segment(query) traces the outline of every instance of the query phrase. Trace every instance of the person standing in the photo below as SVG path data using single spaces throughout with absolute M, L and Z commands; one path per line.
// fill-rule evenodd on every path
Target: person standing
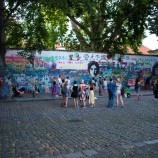
M 135 82 L 135 87 L 136 97 L 136 101 L 142 100 L 140 98 L 140 79 L 138 77 Z
M 57 81 L 59 91 L 59 95 L 61 95 L 62 82 L 61 76 L 59 74 Z
M 99 92 L 99 96 L 102 96 L 102 92 L 103 82 L 101 75 L 99 78 L 98 84 Z
M 68 81 L 68 85 L 69 87 L 71 82 L 68 75 L 65 80 L 66 81 Z
M 95 87 L 93 83 L 92 84 L 92 80 L 89 84 L 89 88 L 88 86 L 89 90 L 89 101 L 90 107 L 95 107 L 95 99 L 94 95 Z
M 71 82 L 69 78 L 69 76 L 67 76 L 65 80 L 66 81 L 68 82 L 68 89 L 70 93 L 71 88 L 70 83 L 71 85 Z
M 110 81 L 107 86 L 108 90 L 109 99 L 108 104 L 107 108 L 108 107 L 113 108 L 114 106 L 115 93 L 116 87 L 116 83 L 112 81 L 114 80 L 111 78 Z
M 120 106 L 119 105 L 119 99 L 121 103 L 121 107 L 124 107 L 123 98 L 122 100 L 121 90 L 122 86 L 120 80 L 121 79 L 117 79 L 116 84 L 116 107 Z
M 62 82 L 62 81 L 60 74 L 57 80 L 57 81 L 60 85 Z
M 79 96 L 80 102 L 83 102 L 83 106 L 81 107 L 85 108 L 86 106 L 86 92 L 85 94 L 86 84 L 85 85 L 84 80 L 82 80 L 80 86 L 79 90 L 80 88 L 80 95 Z
M 61 90 L 62 95 L 62 99 L 61 106 L 67 108 L 68 100 L 68 81 L 65 81 L 65 82 Z
M 158 98 L 158 79 L 154 82 L 153 86 L 153 90 L 155 98 Z
M 59 92 L 58 87 L 58 83 L 57 85 L 56 81 L 53 81 L 52 94 L 54 96 L 58 96 Z
M 107 81 L 105 77 L 103 80 L 103 89 L 105 94 L 107 94 Z
M 79 88 L 77 84 L 77 80 L 76 82 L 75 80 L 72 88 L 71 98 L 72 97 L 74 102 L 75 108 L 78 108 L 78 94 Z
M 8 81 L 7 81 L 9 89 L 9 97 L 12 98 L 13 92 L 12 87 L 13 89 L 13 83 L 12 85 L 11 77 L 8 77 Z

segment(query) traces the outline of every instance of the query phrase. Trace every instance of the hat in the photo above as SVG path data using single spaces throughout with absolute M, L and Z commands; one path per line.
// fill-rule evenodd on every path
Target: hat
M 81 83 L 84 83 L 84 80 L 81 80 Z
M 120 82 L 120 78 L 116 78 L 118 79 L 116 80 Z

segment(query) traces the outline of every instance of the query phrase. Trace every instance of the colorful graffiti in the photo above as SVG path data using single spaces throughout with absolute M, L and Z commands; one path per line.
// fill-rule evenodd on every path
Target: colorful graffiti
M 120 61 L 120 55 L 116 54 L 114 57 L 109 59 L 107 54 L 97 53 L 79 52 L 57 51 L 43 51 L 39 54 L 40 53 L 36 53 L 34 60 L 34 64 L 33 65 L 27 60 L 17 54 L 18 50 L 7 50 L 6 60 L 8 72 L 8 76 L 11 76 L 13 84 L 15 84 L 19 87 L 25 87 L 29 93 L 31 91 L 34 83 L 38 85 L 39 88 L 42 93 L 47 93 L 51 92 L 51 90 L 53 79 L 60 75 L 62 79 L 68 76 L 72 82 L 75 80 L 80 81 L 83 79 L 87 83 L 91 80 L 94 74 L 97 78 L 100 76 L 107 78 L 113 77 L 114 79 L 118 77 L 122 79 L 124 85 L 129 84 L 130 86 L 134 86 L 135 79 L 137 76 L 141 76 L 143 82 L 146 78 L 151 76 L 154 71 L 154 75 L 158 77 L 158 66 L 154 66 L 158 60 L 158 56 L 129 55 L 122 56 Z M 91 68 L 90 67 L 91 63 L 98 63 L 96 64 Z M 94 72 L 92 76 L 92 68 L 93 68 Z M 155 67 L 153 71 L 153 66 Z

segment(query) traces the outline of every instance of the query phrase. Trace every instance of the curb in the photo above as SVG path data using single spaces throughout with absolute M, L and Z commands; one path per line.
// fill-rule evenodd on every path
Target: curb
M 15 98 L 11 99 L 6 99 L 0 100 L 0 104 L 2 102 L 20 102 L 35 101 L 48 101 L 55 100 L 59 100 L 63 97 L 53 97 L 51 98 L 36 98 L 22 99 Z M 153 94 L 149 93 L 151 94 L 141 94 L 141 96 L 153 96 Z M 106 98 L 109 96 L 95 96 L 98 98 Z M 131 97 L 136 96 L 136 94 L 132 94 Z M 72 99 L 72 97 L 69 97 L 69 99 Z

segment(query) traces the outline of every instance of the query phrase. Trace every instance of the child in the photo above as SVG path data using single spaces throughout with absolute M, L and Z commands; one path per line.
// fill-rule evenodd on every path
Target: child
M 81 107 L 85 108 L 86 106 L 86 94 L 84 90 L 81 90 L 81 93 L 79 98 L 80 102 L 83 102 L 83 106 Z
M 84 84 L 84 80 L 82 80 L 80 86 L 79 90 L 80 88 L 80 97 L 79 95 L 80 102 L 83 102 L 83 108 L 87 107 L 86 106 L 86 94 L 85 90 L 86 88 L 86 84 Z
M 127 94 L 127 98 L 130 98 L 131 92 L 130 86 L 128 85 L 127 84 L 125 91 L 126 96 Z

